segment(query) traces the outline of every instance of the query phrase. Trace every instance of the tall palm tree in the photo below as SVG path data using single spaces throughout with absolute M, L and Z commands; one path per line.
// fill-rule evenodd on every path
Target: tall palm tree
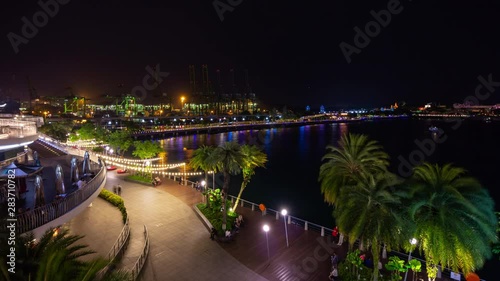
M 374 263 L 373 280 L 377 281 L 379 273 L 378 264 L 381 251 L 381 244 L 383 243 L 388 246 L 397 248 L 400 244 L 402 237 L 409 236 L 405 232 L 408 228 L 404 227 L 404 219 L 398 215 L 401 198 L 400 192 L 394 188 L 398 182 L 396 176 L 388 173 L 375 175 L 362 174 L 358 177 L 358 181 L 355 185 L 342 189 L 341 194 L 343 199 L 337 202 L 334 212 L 334 216 L 340 231 L 348 235 L 351 247 L 357 239 L 362 243 L 366 241 L 370 245 Z
M 466 274 L 482 267 L 486 259 L 491 257 L 491 244 L 497 241 L 496 230 L 497 220 L 494 211 L 494 202 L 487 192 L 476 179 L 464 176 L 465 170 L 448 164 L 441 166 L 426 163 L 415 168 L 415 172 L 412 179 L 411 188 L 413 195 L 409 212 L 416 224 L 416 234 L 419 240 L 419 246 L 431 267 L 439 264 L 450 268 L 455 271 L 461 271 Z
M 226 208 L 227 202 L 227 198 L 230 180 L 230 176 L 233 175 L 239 174 L 243 165 L 243 155 L 241 151 L 241 146 L 235 142 L 227 142 L 217 147 L 211 155 L 209 162 L 213 165 L 217 165 L 217 170 L 222 171 L 224 179 L 223 190 L 224 194 L 223 201 L 223 218 L 222 229 L 225 230 L 227 222 L 227 212 Z
M 322 161 L 328 160 L 320 166 L 319 180 L 321 183 L 321 191 L 324 196 L 325 201 L 331 204 L 335 204 L 339 199 L 342 187 L 355 185 L 358 179 L 361 174 L 371 174 L 384 173 L 387 169 L 389 156 L 385 153 L 380 145 L 376 141 L 370 140 L 366 135 L 351 134 L 347 134 L 342 136 L 339 142 L 339 147 L 327 146 L 328 152 L 322 159 Z
M 208 171 L 214 171 L 214 174 L 217 169 L 217 165 L 209 160 L 211 156 L 215 150 L 215 147 L 203 145 L 199 148 L 195 150 L 193 156 L 190 161 L 190 166 L 195 170 L 200 169 L 204 171 L 205 175 L 205 182 L 208 182 Z M 210 205 L 209 194 L 208 192 L 206 193 L 207 199 L 207 207 L 211 206 Z
M 251 177 L 255 174 L 255 169 L 258 167 L 265 167 L 265 163 L 267 162 L 267 155 L 262 152 L 260 148 L 254 145 L 243 145 L 241 148 L 241 152 L 243 155 L 242 164 L 241 168 L 243 176 L 243 181 L 240 188 L 237 198 L 234 204 L 232 209 L 236 210 L 238 203 L 243 192 L 250 181 Z

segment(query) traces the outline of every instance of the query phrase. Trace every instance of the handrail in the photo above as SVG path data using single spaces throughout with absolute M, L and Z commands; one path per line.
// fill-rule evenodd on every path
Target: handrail
M 18 155 L 14 157 L 10 158 L 0 161 L 0 168 L 4 168 L 2 167 L 7 166 L 18 159 L 18 157 L 23 157 L 25 156 L 27 152 L 25 152 L 23 153 Z
M 148 230 L 145 224 L 144 227 L 145 244 L 142 252 L 130 273 L 131 273 L 131 281 L 136 281 L 145 263 L 149 253 L 150 248 L 150 244 Z
M 130 230 L 129 221 L 128 216 L 119 236 L 110 250 L 107 255 L 108 263 L 106 266 L 97 273 L 96 280 L 100 280 L 110 271 L 111 267 L 119 254 L 122 253 L 125 248 L 125 245 L 129 239 L 130 235 Z
M 106 171 L 105 167 L 101 167 L 100 171 L 85 185 L 80 189 L 70 194 L 59 201 L 55 201 L 51 203 L 21 214 L 17 215 L 17 231 L 20 233 L 24 233 L 32 230 L 58 218 L 67 213 L 78 206 L 83 202 L 89 198 L 97 191 L 106 177 Z

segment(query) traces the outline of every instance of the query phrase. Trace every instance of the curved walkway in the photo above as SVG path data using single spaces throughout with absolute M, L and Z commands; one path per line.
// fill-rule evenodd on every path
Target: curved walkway
M 117 239 L 124 225 L 122 219 L 121 212 L 115 207 L 99 197 L 93 201 L 92 206 L 90 206 L 68 222 L 63 225 L 64 228 L 68 228 L 71 235 L 80 235 L 84 236 L 79 243 L 82 244 L 89 245 L 90 249 L 97 253 L 83 257 L 82 259 L 87 260 L 94 258 L 98 255 L 105 258 Z
M 136 239 L 143 241 L 136 230 L 142 230 L 144 224 L 148 227 L 151 244 L 151 248 L 148 259 L 141 275 L 141 280 L 153 281 L 172 280 L 212 280 L 216 281 L 235 280 L 263 281 L 267 280 L 243 265 L 223 249 L 216 242 L 209 240 L 209 233 L 190 207 L 174 196 L 164 191 L 151 187 L 124 181 L 115 173 L 109 172 L 105 189 L 112 190 L 113 185 L 121 184 L 122 188 L 121 195 L 125 201 L 126 206 L 132 231 L 131 242 Z

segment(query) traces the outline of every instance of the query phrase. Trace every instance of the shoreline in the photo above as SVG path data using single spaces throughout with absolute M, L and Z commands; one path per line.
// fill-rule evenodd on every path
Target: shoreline
M 213 134 L 236 131 L 257 129 L 258 130 L 264 129 L 297 127 L 311 125 L 322 124 L 345 123 L 350 123 L 371 121 L 378 120 L 405 119 L 411 117 L 406 115 L 402 115 L 400 116 L 396 116 L 364 118 L 333 120 L 302 121 L 286 122 L 275 122 L 251 124 L 239 124 L 219 126 L 196 127 L 176 129 L 156 130 L 151 130 L 134 133 L 133 135 L 135 139 L 142 139 L 148 135 L 151 139 L 160 138 L 164 138 L 175 137 L 181 135 L 206 134 Z

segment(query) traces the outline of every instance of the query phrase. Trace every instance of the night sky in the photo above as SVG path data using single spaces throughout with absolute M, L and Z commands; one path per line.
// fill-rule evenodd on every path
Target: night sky
M 432 101 L 449 104 L 462 101 L 473 93 L 479 82 L 476 77 L 492 75 L 494 81 L 500 81 L 500 47 L 498 27 L 499 4 L 492 1 L 434 1 L 424 0 L 400 1 L 398 14 L 392 14 L 390 22 L 373 37 L 368 45 L 350 56 L 351 63 L 347 62 L 339 46 L 342 41 L 354 46 L 355 26 L 363 30 L 368 22 L 375 20 L 369 11 L 387 10 L 389 5 L 396 5 L 396 1 L 303 1 L 219 0 L 220 6 L 234 4 L 233 10 L 224 12 L 221 21 L 212 1 L 181 0 L 177 1 L 59 0 L 68 4 L 59 5 L 59 9 L 27 44 L 18 45 L 19 53 L 15 53 L 8 36 L 10 31 L 22 37 L 23 16 L 33 22 L 33 15 L 42 9 L 36 1 L 11 1 L 4 3 L 0 13 L 0 97 L 28 98 L 26 76 L 30 76 L 33 84 L 40 95 L 53 96 L 68 94 L 67 87 L 72 87 L 75 94 L 96 98 L 106 93 L 117 94 L 142 84 L 142 79 L 147 73 L 145 66 L 160 64 L 160 71 L 171 73 L 161 85 L 162 91 L 175 98 L 189 91 L 188 65 L 207 64 L 214 81 L 216 68 L 227 78 L 232 67 L 237 71 L 236 80 L 242 79 L 244 68 L 249 70 L 252 89 L 265 104 L 310 105 L 367 107 L 386 106 L 398 100 L 417 105 Z M 487 104 L 500 103 L 499 91 L 483 102 Z

